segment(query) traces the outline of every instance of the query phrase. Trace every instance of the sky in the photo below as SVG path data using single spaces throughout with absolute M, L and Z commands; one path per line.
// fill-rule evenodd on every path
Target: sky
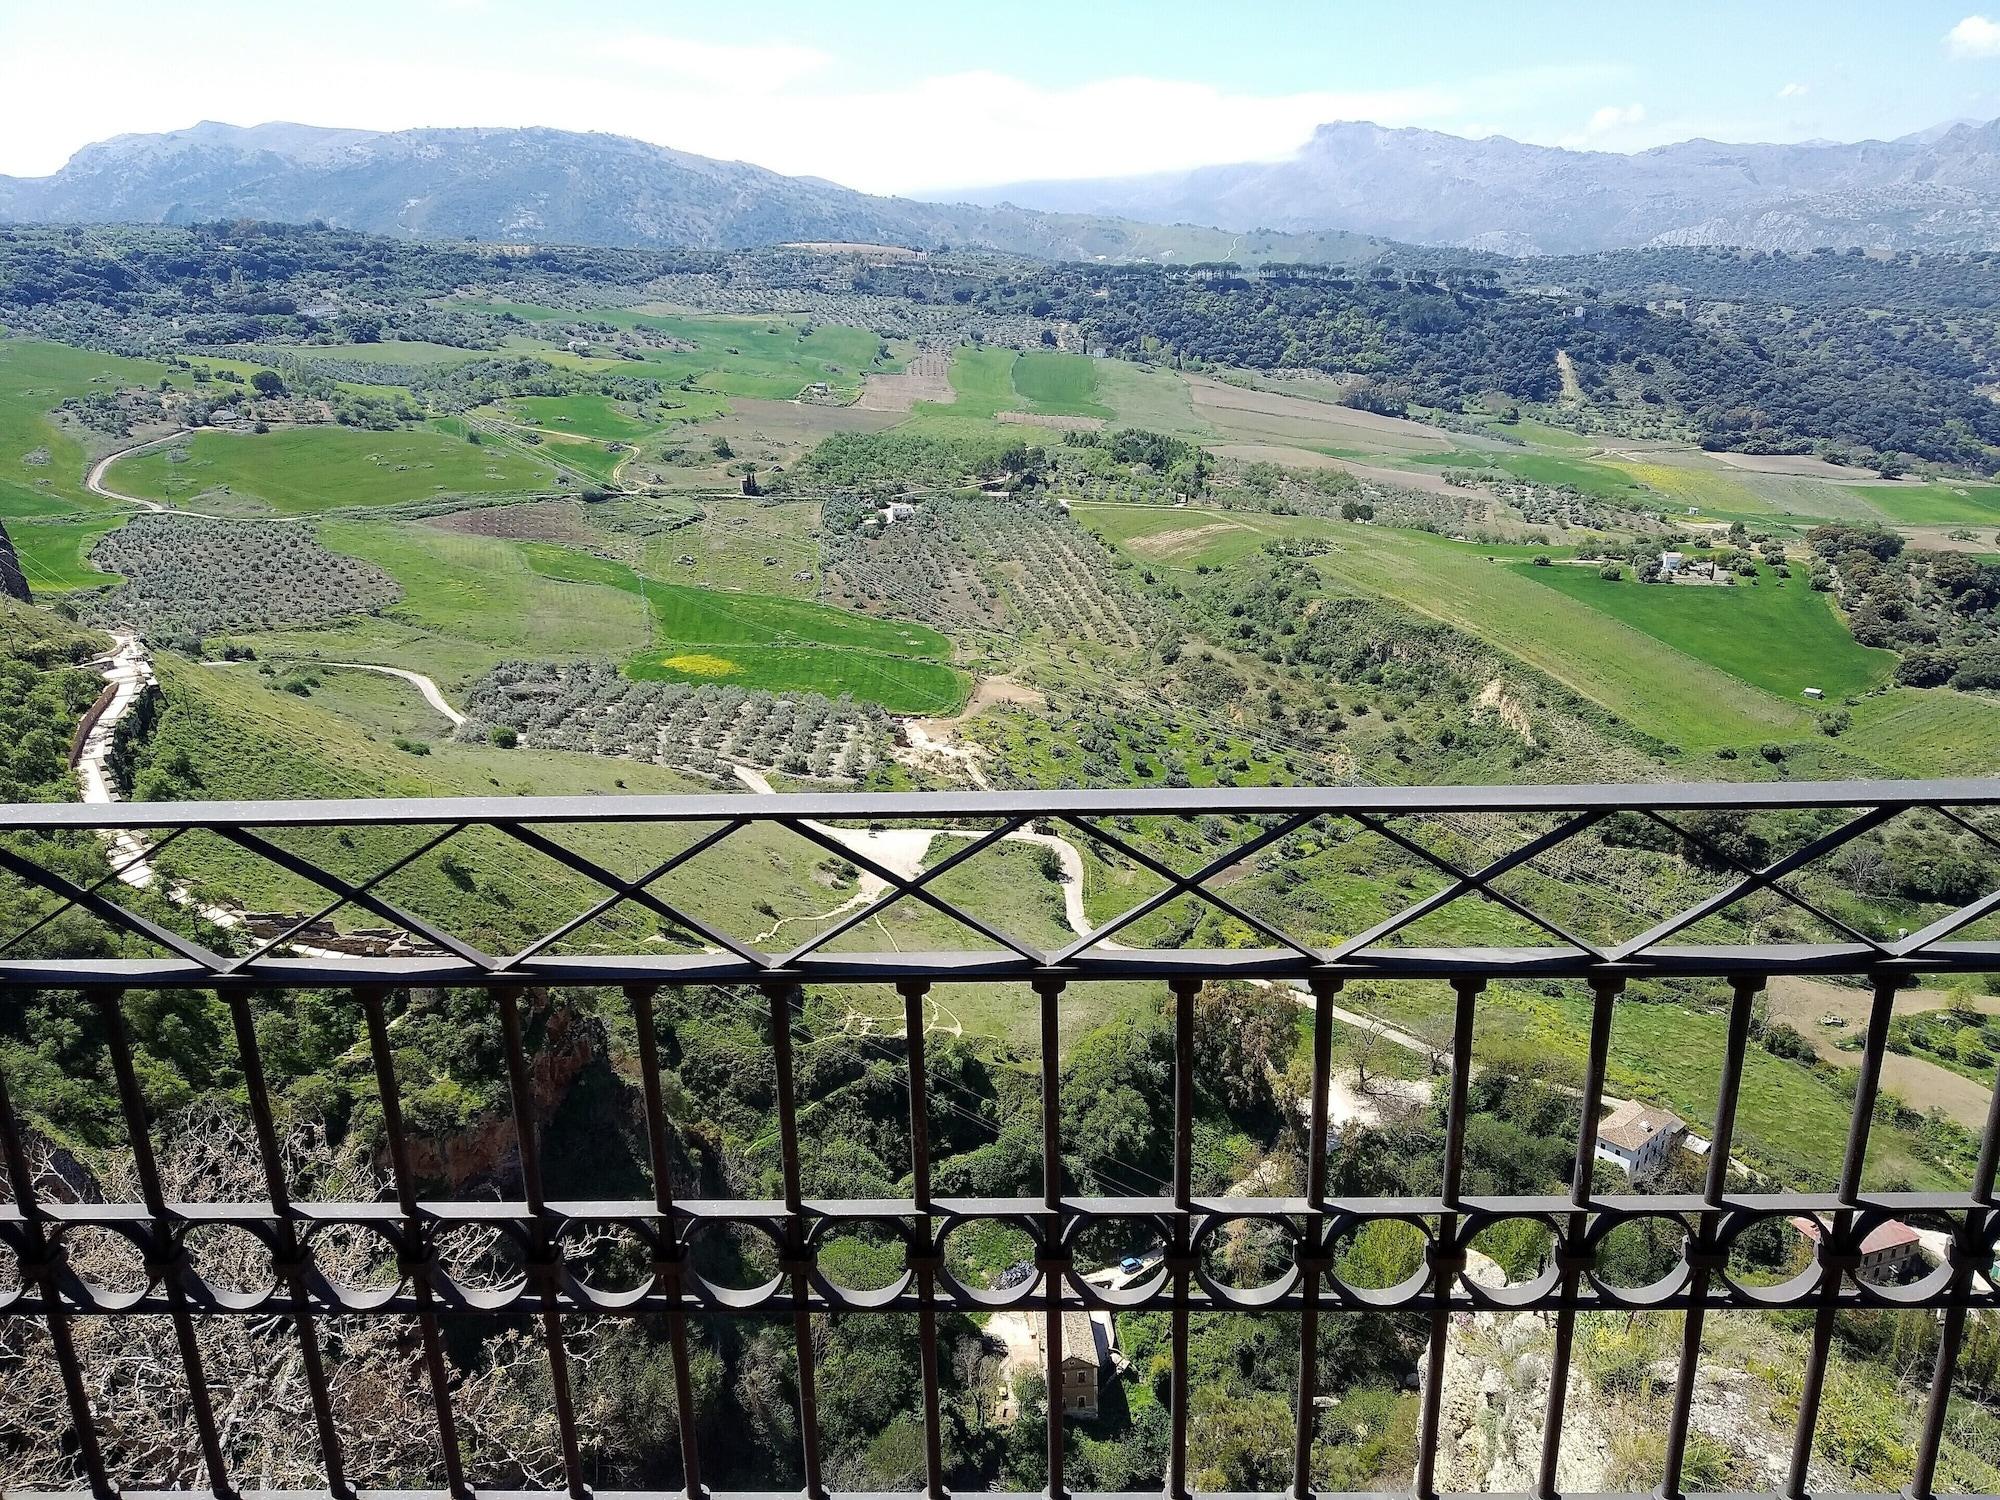
M 1425 0 L 1416 6 L 1324 0 L 917 0 L 740 0 L 724 5 L 663 0 L 341 0 L 328 4 L 76 0 L 60 6 L 0 0 L 0 175 L 53 173 L 79 146 L 120 133 L 172 130 L 206 118 L 247 125 L 272 120 L 361 128 L 530 125 L 606 131 L 879 192 L 906 193 L 1034 179 L 1114 175 L 1290 155 L 1322 121 L 1356 119 L 1579 148 L 1630 151 L 1699 135 L 1727 141 L 1888 138 L 1951 119 L 2000 117 L 2000 0 L 1978 12 L 1964 0 L 1678 0 L 1674 3 Z

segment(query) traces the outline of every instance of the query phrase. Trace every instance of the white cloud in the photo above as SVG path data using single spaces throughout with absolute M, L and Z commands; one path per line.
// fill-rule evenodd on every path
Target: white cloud
M 1624 106 L 1606 105 L 1594 111 L 1582 129 L 1561 138 L 1559 144 L 1572 149 L 1600 149 L 1612 147 L 1621 140 L 1629 137 L 1647 119 L 1643 104 L 1633 103 Z
M 1799 82 L 1786 82 L 1777 93 L 1777 98 L 1782 100 L 1803 97 L 1809 93 L 1809 86 Z
M 1966 17 L 1953 26 L 1944 39 L 1948 50 L 1953 56 L 1966 59 L 2000 57 L 2000 24 L 1978 14 Z

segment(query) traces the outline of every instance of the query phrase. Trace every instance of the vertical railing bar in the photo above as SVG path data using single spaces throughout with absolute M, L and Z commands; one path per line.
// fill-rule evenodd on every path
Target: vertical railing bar
M 171 1236 L 157 1161 L 152 1148 L 144 1098 L 138 1081 L 122 1007 L 123 991 L 112 990 L 98 997 L 122 1111 L 144 1202 L 151 1219 L 148 1236 L 149 1258 L 158 1258 L 161 1269 L 148 1268 L 148 1275 L 157 1277 L 166 1295 L 178 1350 L 189 1388 L 190 1408 L 212 1492 L 219 1497 L 234 1495 L 183 1281 L 185 1246 Z
M 1455 995 L 1453 1050 L 1441 1191 L 1444 1210 L 1439 1216 L 1437 1240 L 1434 1244 L 1433 1290 L 1437 1300 L 1432 1316 L 1422 1394 L 1415 1491 L 1422 1500 L 1436 1496 L 1435 1473 L 1441 1418 L 1442 1385 L 1449 1328 L 1449 1283 L 1446 1267 L 1454 1262 L 1462 1179 L 1462 1164 L 1476 998 L 1486 984 L 1484 978 L 1464 977 L 1453 980 Z
M 1803 1500 L 1809 1492 L 1809 1469 L 1844 1273 L 1835 1247 L 1846 1247 L 1859 1197 L 1897 983 L 1891 976 L 1874 979 L 1871 1007 L 1838 1188 L 1840 1207 L 1834 1214 L 1832 1227 L 1818 1241 L 1821 1271 L 1817 1294 L 1822 1300 L 1816 1311 L 1785 1491 L 1790 1500 Z
M 1314 1032 L 1307 1174 L 1307 1198 L 1311 1208 L 1324 1220 L 1326 1194 L 1333 1015 L 1333 999 L 1342 989 L 1342 980 L 1321 976 L 1308 981 L 1314 1002 Z
M 1879 1091 L 1880 1078 L 1898 981 L 1892 978 L 1879 978 L 1874 982 L 1872 1004 L 1865 1037 L 1863 1057 L 1857 1080 L 1854 1107 L 1839 1186 L 1839 1197 L 1844 1206 L 1855 1206 L 1860 1193 L 1873 1114 Z
M 1067 1495 L 1064 1470 L 1064 1420 L 1061 1387 L 1063 1285 L 1060 1276 L 1063 1175 L 1061 1140 L 1059 1001 L 1065 986 L 1060 980 L 1037 980 L 1034 985 L 1038 997 L 1041 1051 L 1043 1215 L 1041 1221 L 1043 1281 L 1049 1304 L 1044 1316 L 1047 1495 L 1050 1500 L 1062 1500 Z
M 1175 1302 L 1171 1315 L 1171 1386 L 1169 1471 L 1167 1493 L 1169 1500 L 1183 1500 L 1190 1494 L 1187 1483 L 1187 1435 L 1190 1394 L 1188 1388 L 1189 1286 L 1192 1257 L 1192 1153 L 1195 1061 L 1194 1030 L 1195 1000 L 1201 985 L 1197 979 L 1175 979 L 1170 986 L 1174 1004 L 1174 1040 L 1175 1070 L 1173 1196 L 1176 1212 L 1174 1220 Z
M 667 1147 L 665 1113 L 654 1001 L 655 987 L 637 984 L 626 986 L 625 994 L 633 1010 L 641 1073 L 642 1096 L 647 1128 L 647 1144 L 653 1180 L 655 1207 L 664 1222 L 673 1212 L 674 1204 L 670 1158 Z M 670 1230 L 671 1226 L 663 1222 L 662 1230 Z
M 657 1273 L 670 1300 L 667 1320 L 675 1386 L 676 1413 L 683 1468 L 683 1493 L 687 1500 L 700 1500 L 707 1494 L 702 1484 L 681 1272 L 685 1253 L 676 1233 L 671 1165 L 666 1136 L 667 1123 L 661 1077 L 653 986 L 630 985 L 625 992 L 633 1008 L 641 1068 L 643 1101 L 656 1209 L 660 1219 L 655 1254 Z
M 1822 1274 L 1822 1287 L 1829 1299 L 1816 1311 L 1804 1380 L 1801 1388 L 1799 1412 L 1783 1495 L 1789 1500 L 1808 1500 L 1811 1458 L 1837 1310 L 1831 1297 L 1839 1289 L 1840 1271 L 1830 1268 Z M 1843 1211 L 1836 1215 L 1837 1221 L 1845 1221 L 1849 1216 Z
M 424 1231 L 400 1105 L 400 1096 L 384 1007 L 387 990 L 371 984 L 358 988 L 382 1108 L 394 1189 L 402 1217 L 400 1255 L 418 1304 L 417 1319 L 434 1414 L 439 1432 L 439 1452 L 448 1491 L 459 1500 L 469 1500 L 471 1492 L 464 1475 L 435 1300 L 432 1247 Z
M 827 1492 L 822 1481 L 815 1367 L 811 1321 L 809 1261 L 803 1210 L 801 1169 L 796 1107 L 792 1035 L 794 1000 L 802 1001 L 802 990 L 791 982 L 765 985 L 769 1005 L 780 1137 L 781 1167 L 786 1218 L 786 1258 L 789 1262 L 794 1309 L 795 1368 L 800 1410 L 800 1439 L 807 1500 L 824 1500 Z
M 1954 1300 L 1943 1320 L 1909 1493 L 1913 1500 L 1931 1500 L 1951 1393 L 1968 1314 L 1963 1300 L 1971 1289 L 1984 1243 L 1989 1210 L 1980 1207 L 1969 1210 L 1952 1248 L 1953 1260 L 1949 1291 Z M 1983 1205 L 1991 1198 L 2000 1161 L 2000 1083 L 1991 1093 L 1971 1195 Z
M 931 1205 L 931 1171 L 927 1085 L 925 1002 L 929 987 L 926 981 L 911 981 L 899 986 L 904 1008 L 911 1142 L 912 1196 L 919 1214 L 928 1215 Z
M 1333 998 L 1341 988 L 1340 979 L 1317 975 L 1307 982 L 1314 1001 L 1314 1027 L 1308 1156 L 1306 1177 L 1308 1209 L 1300 1235 L 1302 1251 L 1299 1373 L 1293 1463 L 1292 1494 L 1295 1500 L 1306 1500 L 1311 1494 L 1311 1450 L 1316 1428 L 1317 1336 L 1325 1247 L 1328 1128 L 1328 1094 L 1330 1089 Z
M 1291 1494 L 1295 1500 L 1308 1500 L 1313 1492 L 1311 1480 L 1311 1451 L 1316 1429 L 1317 1347 L 1324 1239 L 1322 1221 L 1316 1217 L 1308 1217 L 1302 1249 L 1301 1291 L 1299 1369 Z
M 549 1228 L 531 1084 L 519 1006 L 521 991 L 515 986 L 501 986 L 495 993 L 501 1024 L 524 1195 L 532 1219 L 531 1250 L 535 1263 L 530 1269 L 530 1279 L 538 1298 L 549 1367 L 552 1398 L 563 1462 L 568 1494 L 580 1500 L 588 1490 L 582 1466 L 567 1352 L 564 1344 L 559 1300 L 561 1257 Z
M 1709 1262 L 1720 1223 L 1720 1206 L 1726 1189 L 1737 1105 L 1755 998 L 1764 986 L 1764 979 L 1744 977 L 1733 982 L 1714 1130 L 1712 1134 L 1703 1195 L 1705 1206 L 1697 1219 L 1698 1256 L 1691 1256 L 1690 1304 L 1684 1315 L 1683 1337 L 1667 1436 L 1660 1493 L 1667 1500 L 1679 1499 L 1705 1320 L 1707 1293 L 1713 1273 Z
M 46 1215 L 36 1193 L 24 1136 L 12 1106 L 4 1070 L 0 1068 L 0 1152 L 4 1157 L 17 1208 L 25 1221 L 26 1249 L 39 1263 L 38 1277 L 46 1309 L 44 1317 L 56 1358 L 82 1466 L 96 1500 L 112 1500 L 118 1492 L 106 1469 L 86 1386 L 61 1300 L 51 1243 L 46 1230 Z
M 1201 984 L 1196 980 L 1176 979 L 1171 984 L 1174 1006 L 1174 1149 L 1172 1189 L 1175 1207 L 1184 1222 L 1192 1210 L 1192 1142 L 1194 1119 L 1194 1005 Z
M 918 1323 L 925 1440 L 926 1492 L 931 1500 L 945 1500 L 940 1377 L 937 1336 L 937 1315 L 934 1303 L 937 1251 L 933 1244 L 932 1198 L 926 1051 L 925 1010 L 928 982 L 910 981 L 899 986 L 904 1008 L 911 1141 L 912 1191 L 918 1230 L 916 1281 L 919 1299 Z
M 346 1500 L 354 1494 L 345 1477 L 343 1456 L 331 1403 L 306 1274 L 310 1265 L 292 1208 L 282 1152 L 250 1003 L 245 995 L 233 995 L 227 998 L 242 1064 L 248 1102 L 275 1221 L 281 1274 L 292 1297 L 294 1324 L 330 1493 L 337 1500 Z
M 1585 1262 L 1581 1244 L 1588 1228 L 1588 1207 L 1592 1199 L 1595 1156 L 1615 1001 L 1623 989 L 1623 979 L 1605 978 L 1592 981 L 1592 1020 L 1571 1189 L 1572 1211 L 1567 1215 L 1560 1269 L 1561 1301 L 1557 1310 L 1539 1468 L 1538 1495 L 1544 1500 L 1554 1500 L 1576 1318 L 1575 1302 Z

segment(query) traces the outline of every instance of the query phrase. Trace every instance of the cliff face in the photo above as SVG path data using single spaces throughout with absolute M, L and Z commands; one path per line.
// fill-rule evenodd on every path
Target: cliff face
M 33 598 L 13 544 L 5 529 L 4 524 L 0 524 L 0 594 L 23 603 L 33 604 Z
M 604 1041 L 597 1023 L 543 989 L 526 990 L 522 999 L 535 1127 L 544 1132 L 579 1075 L 602 1055 Z M 442 1185 L 454 1196 L 483 1185 L 516 1191 L 521 1178 L 518 1145 L 512 1114 L 504 1107 L 455 1135 L 427 1138 L 412 1134 L 408 1142 L 411 1167 L 421 1181 Z
M 1437 1484 L 1440 1491 L 1533 1493 L 1537 1487 L 1553 1342 L 1553 1315 L 1481 1312 L 1454 1315 L 1446 1347 Z M 1624 1314 L 1596 1314 L 1578 1318 L 1556 1485 L 1565 1494 L 1628 1492 L 1658 1485 L 1667 1417 L 1677 1372 L 1680 1320 L 1673 1314 L 1639 1314 L 1638 1318 L 1661 1320 L 1636 1331 Z M 1689 1488 L 1706 1489 L 1692 1465 L 1720 1467 L 1721 1488 L 1763 1492 L 1783 1488 L 1790 1460 L 1792 1406 L 1773 1381 L 1744 1367 L 1746 1351 L 1730 1340 L 1709 1341 L 1695 1383 L 1689 1428 L 1702 1454 L 1690 1453 Z M 1814 1460 L 1810 1484 L 1815 1491 L 1853 1488 L 1852 1481 Z M 1594 1375 L 1587 1345 L 1600 1338 L 1614 1374 L 1602 1382 Z
M 1539 1485 L 1539 1464 L 1550 1371 L 1551 1325 L 1539 1314 L 1455 1314 L 1446 1347 L 1437 1484 L 1441 1491 L 1534 1493 Z M 1606 1414 L 1586 1380 L 1573 1373 L 1557 1470 L 1557 1489 L 1568 1494 L 1610 1492 L 1610 1434 Z

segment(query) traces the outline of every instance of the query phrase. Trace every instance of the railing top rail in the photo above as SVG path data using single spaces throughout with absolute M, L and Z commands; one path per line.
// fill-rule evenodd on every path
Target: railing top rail
M 2000 777 L 1929 780 L 1855 780 L 1800 782 L 1687 782 L 1478 786 L 1399 786 L 1058 790 L 864 793 L 796 792 L 754 796 L 747 791 L 683 795 L 398 798 L 85 804 L 56 803 L 0 804 L 0 831 L 231 826 L 286 826 L 701 821 L 744 816 L 775 822 L 804 819 L 896 819 L 1107 814 L 1127 816 L 1323 812 L 1385 814 L 1727 809 L 1748 810 L 1861 807 L 2000 806 Z

